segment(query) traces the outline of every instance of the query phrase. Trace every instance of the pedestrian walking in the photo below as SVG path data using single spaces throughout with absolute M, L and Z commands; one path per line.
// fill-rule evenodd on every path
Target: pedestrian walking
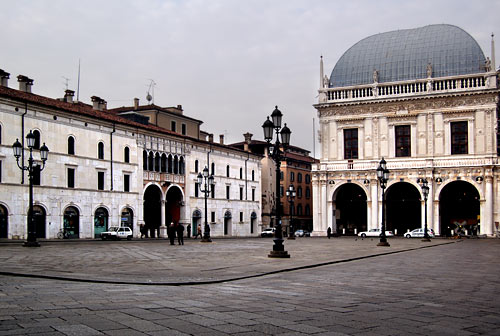
M 147 234 L 147 230 L 145 228 L 144 224 L 141 223 L 140 226 L 140 231 L 141 235 L 140 237 L 142 240 L 143 236 L 144 238 L 148 238 Z
M 187 233 L 187 237 L 190 238 L 191 236 L 191 224 L 188 224 L 187 228 L 186 229 Z
M 167 230 L 167 232 L 170 242 L 170 245 L 175 245 L 175 239 L 176 231 L 175 226 L 173 222 L 172 221 Z
M 329 226 L 327 230 L 327 236 L 329 240 L 331 236 L 331 229 Z
M 180 245 L 184 245 L 183 237 L 184 233 L 184 226 L 182 224 L 178 223 L 177 226 L 177 232 L 178 244 Z
M 198 235 L 201 239 L 202 237 L 201 224 L 198 224 L 197 229 L 196 236 L 195 234 L 194 239 L 197 239 Z

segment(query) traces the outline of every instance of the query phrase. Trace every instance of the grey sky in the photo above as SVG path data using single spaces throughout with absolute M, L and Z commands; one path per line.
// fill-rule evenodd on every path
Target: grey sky
M 414 28 L 437 23 L 453 24 L 462 28 L 477 40 L 486 56 L 490 56 L 491 33 L 500 34 L 498 19 L 500 1 L 487 0 L 477 1 L 388 1 L 254 0 L 250 1 L 228 0 L 145 1 L 119 0 L 98 1 L 30 0 L 0 0 L 1 43 L 0 68 L 11 73 L 10 87 L 18 87 L 15 78 L 20 73 L 36 80 L 32 92 L 55 98 L 62 96 L 65 89 L 63 76 L 69 78 L 69 88 L 76 91 L 79 58 L 81 62 L 80 100 L 89 103 L 91 96 L 96 95 L 108 101 L 108 108 L 132 104 L 135 96 L 144 104 L 150 78 L 155 80 L 155 103 L 162 106 L 182 105 L 186 115 L 203 120 L 202 129 L 215 135 L 226 133 L 226 143 L 243 141 L 242 134 L 249 131 L 258 139 L 263 138 L 261 125 L 277 104 L 284 115 L 284 120 L 292 131 L 292 144 L 313 150 L 312 119 L 317 118 L 314 110 L 319 82 L 319 56 L 324 55 L 325 73 L 329 75 L 338 59 L 349 47 L 369 35 L 399 29 Z M 500 65 L 497 49 L 496 66 Z

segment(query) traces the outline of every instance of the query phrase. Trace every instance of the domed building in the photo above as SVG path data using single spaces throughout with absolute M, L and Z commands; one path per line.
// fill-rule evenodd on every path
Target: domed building
M 318 113 L 320 125 L 319 135 L 321 146 L 320 163 L 313 167 L 313 197 L 314 235 L 325 235 L 329 226 L 334 233 L 347 235 L 381 227 L 383 216 L 386 229 L 400 235 L 417 228 L 424 228 L 425 224 L 439 236 L 451 236 L 457 234 L 491 236 L 497 232 L 500 219 L 500 179 L 498 159 L 500 152 L 498 126 L 499 103 L 498 72 L 495 66 L 494 43 L 492 34 L 490 57 L 486 57 L 474 38 L 460 28 L 452 25 L 438 24 L 419 28 L 393 31 L 370 36 L 356 43 L 341 56 L 328 78 L 323 72 L 323 60 L 320 61 L 320 83 L 318 103 L 314 105 Z M 383 159 L 386 163 L 389 174 L 383 190 L 376 171 Z M 425 183 L 428 187 L 428 196 L 423 193 Z

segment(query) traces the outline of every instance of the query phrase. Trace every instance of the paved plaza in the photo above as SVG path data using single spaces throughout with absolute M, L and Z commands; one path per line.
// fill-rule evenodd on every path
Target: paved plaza
M 291 255 L 291 259 L 273 259 L 266 256 L 272 248 L 272 239 L 215 239 L 211 244 L 187 239 L 184 246 L 171 246 L 165 240 L 121 241 L 42 242 L 42 248 L 26 248 L 14 243 L 0 244 L 0 335 L 304 335 L 500 335 L 499 239 L 469 239 L 463 240 L 433 239 L 431 243 L 424 243 L 417 239 L 392 238 L 390 247 L 376 247 L 377 239 L 335 238 L 300 238 L 293 241 L 285 240 L 285 246 Z

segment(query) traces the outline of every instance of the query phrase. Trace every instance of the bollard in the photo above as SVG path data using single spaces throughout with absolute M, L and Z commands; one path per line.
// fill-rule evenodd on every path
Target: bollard
M 394 230 L 394 235 L 397 235 L 397 229 Z
M 345 231 L 346 233 L 345 228 L 343 228 L 342 233 L 343 231 L 343 235 L 345 235 Z
M 354 229 L 354 234 L 357 235 L 357 228 Z
M 451 230 L 451 236 L 454 236 L 454 230 Z

